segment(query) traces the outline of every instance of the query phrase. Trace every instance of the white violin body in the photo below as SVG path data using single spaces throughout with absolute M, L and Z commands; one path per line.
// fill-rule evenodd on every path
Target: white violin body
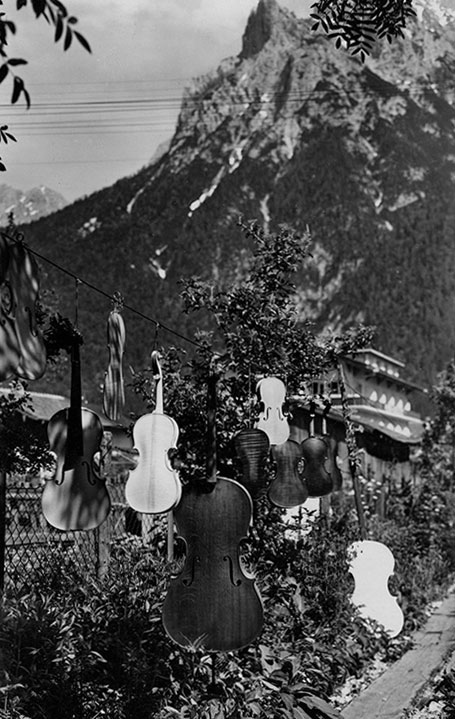
M 355 588 L 350 601 L 358 608 L 361 616 L 374 620 L 381 624 L 390 637 L 394 637 L 398 635 L 403 627 L 404 619 L 402 611 L 395 597 L 390 594 L 387 583 L 389 578 L 393 573 L 395 562 L 392 552 L 383 543 L 371 540 L 355 541 L 348 547 L 349 569 L 355 580 Z
M 286 385 L 277 377 L 270 376 L 262 379 L 258 382 L 256 389 L 259 398 L 262 403 L 262 409 L 255 427 L 263 431 L 267 434 L 271 445 L 280 445 L 288 440 L 290 433 L 290 427 L 282 409 L 286 394 Z

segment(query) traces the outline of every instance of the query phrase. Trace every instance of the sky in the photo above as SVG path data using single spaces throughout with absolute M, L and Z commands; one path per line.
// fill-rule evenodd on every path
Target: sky
M 8 170 L 0 175 L 0 182 L 21 190 L 44 185 L 61 193 L 67 201 L 73 201 L 135 173 L 149 161 L 159 144 L 172 136 L 178 114 L 183 89 L 195 77 L 216 68 L 222 59 L 239 53 L 243 34 L 249 14 L 257 5 L 258 0 L 95 0 L 65 0 L 67 10 L 79 20 L 74 28 L 83 34 L 91 45 L 92 53 L 88 54 L 76 40 L 65 53 L 61 41 L 55 44 L 52 29 L 43 18 L 37 20 L 28 6 L 16 12 L 14 0 L 6 0 L 3 8 L 8 18 L 16 22 L 17 31 L 9 43 L 9 57 L 28 59 L 28 65 L 15 67 L 15 71 L 24 81 L 31 98 L 31 108 L 27 111 L 22 100 L 12 107 L 10 101 L 12 85 L 8 77 L 0 86 L 1 121 L 18 140 L 0 145 L 0 155 Z M 300 17 L 307 15 L 312 0 L 281 0 L 281 4 Z

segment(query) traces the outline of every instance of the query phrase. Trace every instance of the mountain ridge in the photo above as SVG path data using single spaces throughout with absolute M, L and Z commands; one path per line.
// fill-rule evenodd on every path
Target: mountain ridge
M 303 314 L 313 320 L 317 331 L 339 330 L 357 321 L 377 325 L 376 348 L 407 362 L 410 379 L 428 384 L 453 354 L 455 331 L 452 320 L 455 305 L 455 206 L 452 198 L 455 173 L 454 104 L 455 98 L 455 31 L 453 23 L 440 24 L 436 15 L 424 10 L 422 21 L 413 23 L 405 39 L 378 43 L 365 64 L 334 46 L 324 34 L 311 32 L 311 21 L 299 19 L 272 0 L 261 0 L 247 22 L 239 55 L 223 60 L 216 69 L 194 80 L 184 93 L 176 129 L 167 149 L 141 171 L 26 227 L 26 241 L 37 250 L 110 295 L 120 289 L 129 305 L 193 338 L 198 319 L 184 315 L 179 299 L 180 279 L 196 274 L 221 287 L 240 281 L 252 247 L 237 226 L 238 217 L 258 219 L 270 232 L 285 223 L 299 231 L 311 227 L 313 259 L 299 275 L 296 301 Z M 104 324 L 111 306 L 88 291 L 79 292 L 78 314 L 86 342 L 86 392 L 92 402 L 99 394 L 107 356 Z M 131 314 L 127 319 L 127 362 L 136 368 L 147 364 L 155 334 L 155 325 Z M 71 316 L 74 312 L 74 288 L 57 272 L 42 263 L 43 287 L 50 303 Z M 160 341 L 169 344 L 177 340 L 160 329 Z

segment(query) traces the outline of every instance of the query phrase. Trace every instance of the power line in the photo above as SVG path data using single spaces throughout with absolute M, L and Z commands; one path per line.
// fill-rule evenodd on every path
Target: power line
M 108 299 L 115 302 L 115 297 L 92 283 L 88 281 L 33 249 L 22 241 L 4 233 L 7 238 L 17 243 L 21 243 L 30 253 L 47 263 L 68 276 L 73 278 L 77 283 L 82 284 Z M 202 345 L 193 339 L 186 336 L 154 318 L 123 302 L 123 307 L 128 310 L 146 320 L 154 324 L 156 330 L 161 329 L 201 349 Z

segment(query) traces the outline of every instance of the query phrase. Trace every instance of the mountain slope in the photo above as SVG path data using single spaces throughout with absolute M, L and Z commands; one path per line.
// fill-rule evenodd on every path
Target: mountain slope
M 31 222 L 57 211 L 63 208 L 67 203 L 64 197 L 57 192 L 44 186 L 37 187 L 24 191 L 13 188 L 5 184 L 0 184 L 0 217 L 5 218 L 12 212 L 16 223 L 18 224 Z
M 404 40 L 378 46 L 364 65 L 341 50 L 336 50 L 325 35 L 311 33 L 311 22 L 299 20 L 272 0 L 261 0 L 246 26 L 239 56 L 223 61 L 215 71 L 195 80 L 184 96 L 176 130 L 168 149 L 141 172 L 27 227 L 26 240 L 38 251 L 109 294 L 120 289 L 128 304 L 192 337 L 196 319 L 182 315 L 178 294 L 180 277 L 198 274 L 219 285 L 239 281 L 250 247 L 236 225 L 237 217 L 256 218 L 271 230 L 284 222 L 300 231 L 309 225 L 313 238 L 313 259 L 300 276 L 297 300 L 304 314 L 313 318 L 318 329 L 341 328 L 359 320 L 377 326 L 376 348 L 406 361 L 412 379 L 428 383 L 454 353 L 455 341 L 455 224 L 454 175 L 455 26 L 426 11 Z M 78 293 L 78 321 L 86 339 L 84 351 L 86 393 L 92 399 L 98 397 L 106 362 L 105 322 L 110 308 L 108 300 L 83 286 Z M 154 341 L 155 327 L 139 316 L 126 312 L 127 342 L 125 361 L 137 368 L 147 363 Z M 68 278 L 43 262 L 43 288 L 55 288 L 54 303 L 71 316 L 75 313 L 75 286 Z M 160 329 L 158 342 L 182 344 Z

